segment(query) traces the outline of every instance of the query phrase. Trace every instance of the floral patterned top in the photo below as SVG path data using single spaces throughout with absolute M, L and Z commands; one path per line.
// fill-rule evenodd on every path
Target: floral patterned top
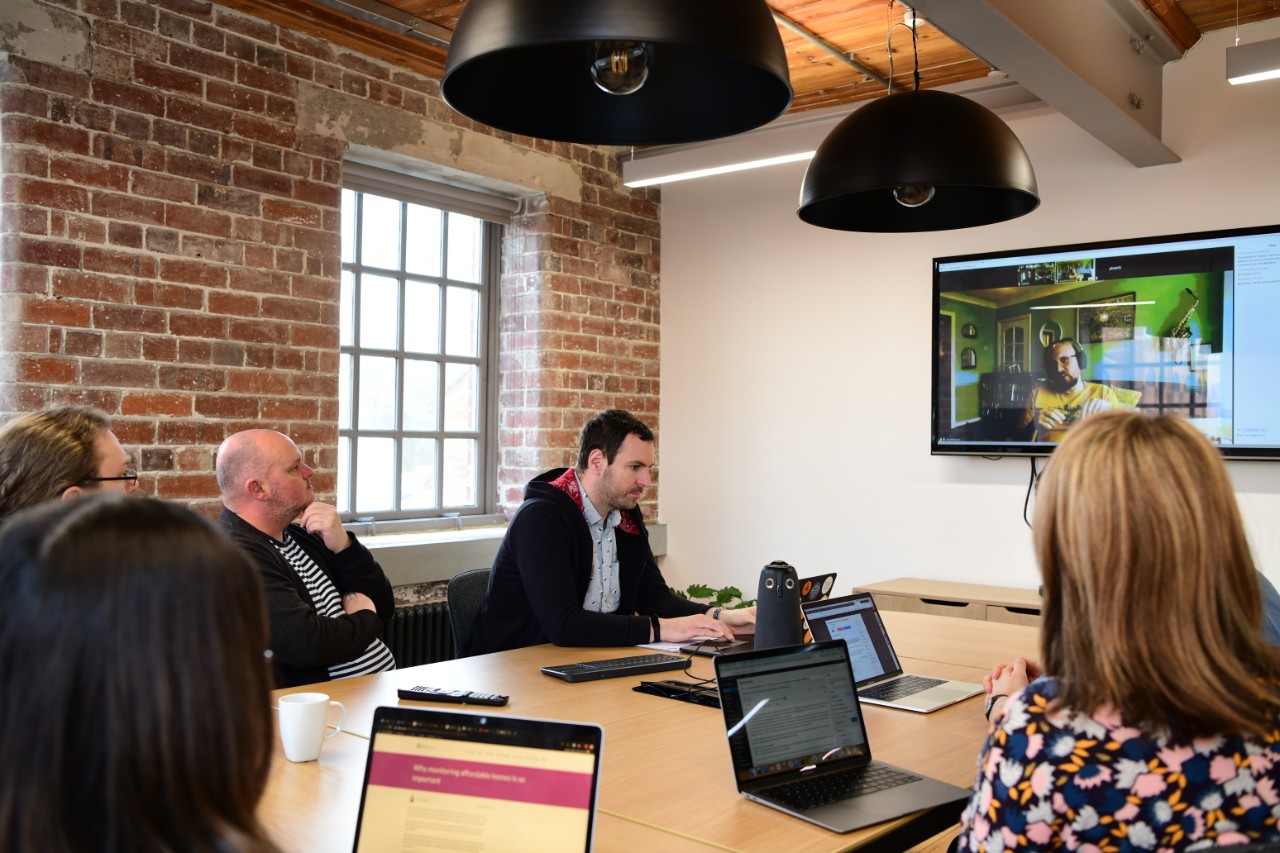
M 981 752 L 973 794 L 963 814 L 957 850 L 993 853 L 1006 850 L 1155 851 L 1187 851 L 1280 838 L 1280 719 L 1265 741 L 1235 735 L 1196 739 L 1144 732 L 1126 723 L 1116 712 L 1103 709 L 1091 716 L 1069 710 L 1048 712 L 1048 706 L 1057 693 L 1057 681 L 1045 676 L 1005 702 L 1001 716 Z

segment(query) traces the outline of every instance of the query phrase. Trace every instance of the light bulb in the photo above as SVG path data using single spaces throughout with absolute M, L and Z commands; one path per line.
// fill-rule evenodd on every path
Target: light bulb
M 632 94 L 643 86 L 647 79 L 649 71 L 650 46 L 644 42 L 626 41 L 599 41 L 594 44 L 594 56 L 591 66 L 591 76 L 597 87 L 608 94 L 619 95 Z
M 894 188 L 894 198 L 902 205 L 909 208 L 919 207 L 929 202 L 935 196 L 935 187 L 930 185 L 918 186 L 905 185 Z

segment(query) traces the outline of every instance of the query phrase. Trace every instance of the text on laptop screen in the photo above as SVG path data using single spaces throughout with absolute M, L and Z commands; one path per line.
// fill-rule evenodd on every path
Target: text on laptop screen
M 865 730 L 854 694 L 846 656 L 840 648 L 828 649 L 800 646 L 808 651 L 797 655 L 795 666 L 780 667 L 777 658 L 756 659 L 749 655 L 724 657 L 718 663 L 721 701 L 727 711 L 726 718 L 738 721 L 729 732 L 730 749 L 739 779 L 761 778 L 867 753 Z
M 816 640 L 843 640 L 847 645 L 856 682 L 860 685 L 865 681 L 901 671 L 901 666 L 894 652 L 870 595 L 855 595 L 808 608 L 807 613 Z
M 463 849 L 477 851 L 527 849 L 535 835 L 544 850 L 587 850 L 590 836 L 599 745 L 571 723 L 540 734 L 541 742 L 530 744 L 530 732 L 520 724 L 530 721 L 437 712 L 378 720 L 373 737 L 356 849 L 372 851 L 410 849 Z

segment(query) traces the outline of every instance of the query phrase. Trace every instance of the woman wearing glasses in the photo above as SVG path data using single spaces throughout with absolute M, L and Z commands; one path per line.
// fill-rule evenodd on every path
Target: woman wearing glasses
M 128 455 L 112 431 L 107 416 L 97 409 L 78 406 L 62 406 L 20 416 L 0 429 L 0 519 L 24 507 L 59 498 L 66 499 L 91 491 L 130 493 L 138 487 L 137 474 Z
M 1085 420 L 1056 449 L 1037 490 L 1033 543 L 1044 583 L 1041 666 L 1022 659 L 991 673 L 990 732 L 958 840 L 959 850 L 1188 850 L 1280 839 L 1280 651 L 1262 639 L 1259 585 L 1230 481 L 1217 450 L 1185 420 L 1115 410 Z

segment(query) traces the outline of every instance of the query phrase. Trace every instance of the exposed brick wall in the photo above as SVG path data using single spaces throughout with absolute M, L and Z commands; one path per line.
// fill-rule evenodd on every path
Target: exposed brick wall
M 537 155 L 573 176 L 543 194 L 530 194 L 506 239 L 500 323 L 499 500 L 510 509 L 530 475 L 571 460 L 578 427 L 593 412 L 613 405 L 631 409 L 657 428 L 659 321 L 657 192 L 622 188 L 613 150 L 526 139 L 489 130 L 456 115 L 439 99 L 437 82 L 201 0 L 12 0 L 24 25 L 0 40 L 0 222 L 0 417 L 63 402 L 91 403 L 112 414 L 120 439 L 138 454 L 146 490 L 214 513 L 218 504 L 211 462 L 217 445 L 228 433 L 250 426 L 275 427 L 295 437 L 319 472 L 318 489 L 329 494 L 336 460 L 340 193 L 343 158 L 356 133 L 364 146 L 401 147 L 377 128 L 342 128 L 301 118 L 319 90 L 364 102 L 456 137 L 501 139 L 516 156 Z M 414 155 L 448 165 L 453 152 L 443 147 Z

